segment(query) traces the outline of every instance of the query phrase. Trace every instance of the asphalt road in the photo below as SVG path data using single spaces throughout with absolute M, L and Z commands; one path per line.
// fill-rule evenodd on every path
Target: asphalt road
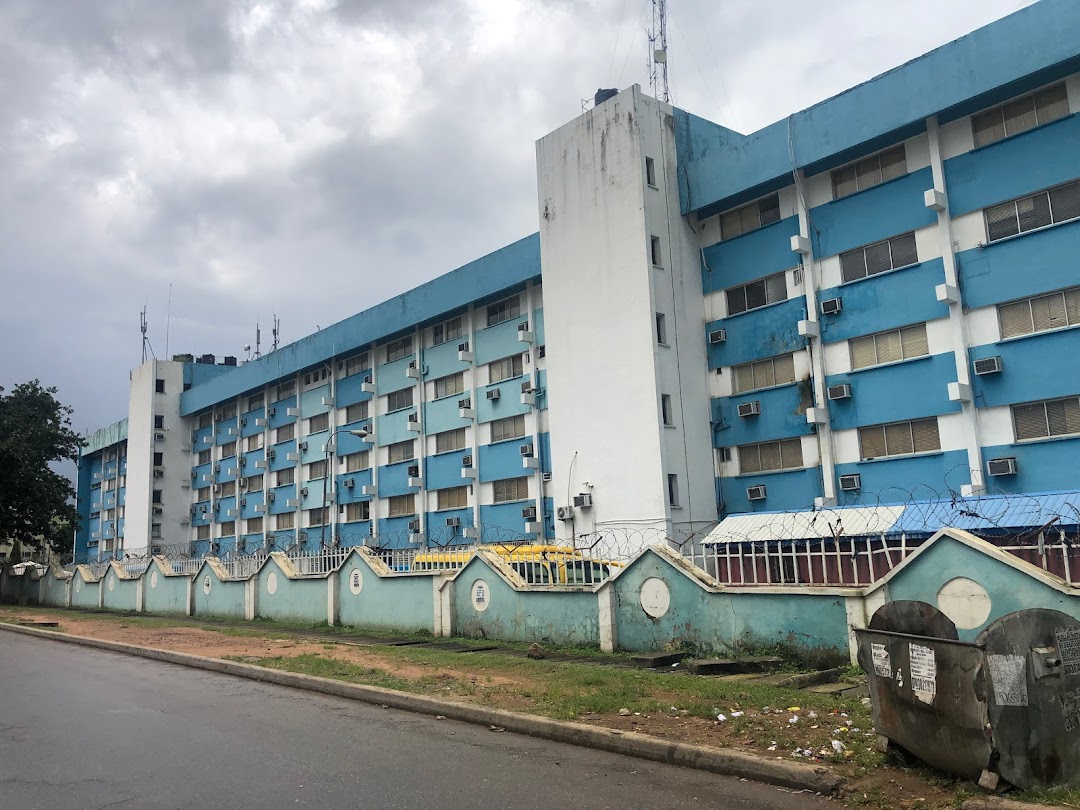
M 711 808 L 789 810 L 824 807 L 825 801 L 761 785 L 481 728 L 137 658 L 0 632 L 0 808 L 55 810 L 71 808 L 347 808 L 419 808 L 529 810 L 613 808 Z

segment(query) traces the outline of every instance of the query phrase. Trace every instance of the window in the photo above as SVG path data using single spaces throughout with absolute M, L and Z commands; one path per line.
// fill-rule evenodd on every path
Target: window
M 668 502 L 671 507 L 679 507 L 679 497 L 678 478 L 677 474 L 667 474 Z
M 435 453 L 442 453 L 464 449 L 466 445 L 466 431 L 464 427 L 458 429 L 442 432 L 435 434 Z
M 256 517 L 254 518 L 250 518 L 246 520 L 245 530 L 247 534 L 260 533 L 263 531 L 264 522 L 262 517 Z
M 406 357 L 412 354 L 413 348 L 413 340 L 411 335 L 386 343 L 386 354 L 387 362 L 392 362 Z
M 434 386 L 435 398 L 438 399 L 449 396 L 460 394 L 464 389 L 464 376 L 463 371 L 434 380 Z
M 152 503 L 157 504 L 162 504 L 162 490 L 154 489 L 152 492 Z
M 254 395 L 248 397 L 247 406 L 247 411 L 253 411 L 263 407 L 264 403 L 264 397 L 262 393 Z
M 404 494 L 406 495 L 391 496 L 388 500 L 388 517 L 397 517 L 415 514 L 415 494 Z
M 264 438 L 264 434 L 258 433 L 246 438 L 245 443 L 245 450 L 248 452 L 256 451 L 263 448 Z
M 329 367 L 323 367 L 304 374 L 304 385 L 307 386 L 316 385 L 320 382 L 328 378 L 330 371 Z
M 295 468 L 290 467 L 290 468 L 280 470 L 275 473 L 275 485 L 278 486 L 292 485 L 295 481 Z
M 892 330 L 849 340 L 849 346 L 852 368 L 857 369 L 928 355 L 929 353 L 926 324 L 918 324 L 896 330 Z
M 490 327 L 518 317 L 520 314 L 520 302 L 518 296 L 514 296 L 491 305 L 487 307 L 487 326 Z
M 468 487 L 464 486 L 450 488 L 437 490 L 437 510 L 455 509 L 468 507 Z
M 661 313 L 655 313 L 656 333 L 657 343 L 661 345 L 667 345 L 666 318 L 665 314 Z
M 799 438 L 789 439 L 742 446 L 738 447 L 740 474 L 756 473 L 803 467 L 802 443 Z
M 835 170 L 832 174 L 833 196 L 837 199 L 891 180 L 907 174 L 905 147 L 901 145 L 843 168 Z
M 365 521 L 370 519 L 370 501 L 362 501 L 348 504 L 345 507 L 345 522 Z
M 295 512 L 288 512 L 275 515 L 275 529 L 280 530 L 291 529 L 295 527 Z
M 196 492 L 196 501 L 208 501 L 211 496 L 211 487 L 201 487 Z
M 154 415 L 154 428 L 158 430 L 164 429 L 164 415 Z
M 785 355 L 740 365 L 732 367 L 733 388 L 735 393 L 739 393 L 772 386 L 789 384 L 795 382 L 795 372 L 794 355 Z
M 219 495 L 220 498 L 236 496 L 236 481 L 228 481 L 220 484 Z
M 353 472 L 363 470 L 370 468 L 370 452 L 366 450 L 349 454 L 344 457 L 345 472 Z
M 153 452 L 153 467 L 161 467 L 163 464 L 163 452 Z
M 862 460 L 868 460 L 884 457 L 936 451 L 941 449 L 937 421 L 936 417 L 927 419 L 860 428 L 859 437 Z
M 237 451 L 237 443 L 235 440 L 221 445 L 220 450 L 222 459 L 235 456 Z
M 220 524 L 220 529 L 219 536 L 226 537 L 235 535 L 236 531 L 236 525 L 235 521 L 227 521 Z
M 310 434 L 325 431 L 329 429 L 329 413 L 319 414 L 308 419 L 308 433 Z
M 972 117 L 972 123 L 975 147 L 981 147 L 1033 128 L 1067 116 L 1069 111 L 1065 85 L 1062 83 L 1010 102 Z
M 200 465 L 209 463 L 211 460 L 211 451 L 208 449 L 199 452 L 198 457 L 198 463 Z
M 196 540 L 206 540 L 210 539 L 210 525 L 208 524 L 197 526 L 196 531 Z
M 351 423 L 367 419 L 369 415 L 369 401 L 362 402 L 347 406 L 346 411 L 346 423 Z
M 387 449 L 388 455 L 388 463 L 392 464 L 415 459 L 414 440 L 407 440 L 400 442 L 388 445 Z
M 262 473 L 250 476 L 244 479 L 245 489 L 249 492 L 258 492 L 262 490 L 264 486 L 264 477 Z
M 992 242 L 1049 225 L 1074 219 L 1080 217 L 1080 180 L 1056 188 L 986 209 L 984 213 L 986 224 L 988 241 Z
M 525 419 L 523 414 L 492 421 L 490 424 L 491 434 L 491 443 L 525 437 Z
M 306 522 L 308 526 L 322 526 L 327 524 L 327 509 L 323 507 L 306 510 Z
M 393 392 L 387 395 L 386 401 L 387 405 L 386 410 L 388 413 L 393 412 L 413 406 L 413 388 L 407 388 L 399 391 Z
M 528 490 L 528 477 L 517 478 L 495 481 L 493 485 L 494 491 L 493 501 L 496 503 L 527 499 L 529 497 Z
M 910 233 L 844 253 L 840 255 L 843 282 L 850 282 L 894 269 L 918 263 L 917 249 L 914 233 Z
M 456 317 L 437 325 L 432 328 L 432 346 L 436 346 L 460 338 L 462 334 L 462 321 L 461 317 Z
M 327 467 L 325 459 L 310 463 L 305 466 L 305 476 L 306 480 L 322 479 L 326 477 L 327 471 Z
M 648 157 L 645 158 L 646 180 L 648 186 L 655 188 L 657 188 L 654 158 Z
M 663 267 L 661 244 L 660 236 L 650 236 L 650 251 L 651 261 L 654 266 L 659 267 Z
M 218 421 L 226 421 L 235 418 L 237 413 L 237 408 L 235 403 L 222 406 L 218 414 Z
M 726 291 L 728 315 L 733 315 L 787 299 L 786 274 L 782 272 Z
M 278 401 L 287 399 L 293 397 L 296 389 L 295 385 L 295 381 L 291 381 L 279 385 L 277 389 L 277 399 Z
M 155 389 L 156 393 L 165 393 L 165 379 L 158 378 L 155 382 Z
M 212 413 L 207 412 L 200 415 L 198 421 L 198 429 L 203 429 L 211 426 L 213 422 Z
M 295 423 L 291 423 L 277 428 L 276 433 L 276 442 L 278 443 L 291 440 L 295 437 Z
M 1080 324 L 1080 286 L 1066 290 L 998 306 L 999 324 L 1002 338 L 1007 338 L 1047 331 Z
M 674 426 L 672 411 L 671 395 L 667 394 L 661 394 L 661 404 L 663 424 L 666 426 Z
M 1080 398 L 1074 396 L 1062 399 L 1011 406 L 1016 441 L 1080 434 Z
M 108 479 L 105 483 L 105 492 L 111 492 L 115 490 L 117 482 L 115 478 L 113 479 Z
M 498 360 L 488 364 L 489 376 L 489 382 L 493 384 L 509 379 L 523 375 L 523 361 L 520 354 Z
M 757 229 L 780 220 L 779 199 L 777 193 L 763 199 L 720 216 L 721 236 L 722 240 L 728 240 Z
M 346 359 L 343 364 L 344 376 L 346 377 L 351 376 L 369 367 L 369 360 L 367 352 L 362 353 L 354 355 Z

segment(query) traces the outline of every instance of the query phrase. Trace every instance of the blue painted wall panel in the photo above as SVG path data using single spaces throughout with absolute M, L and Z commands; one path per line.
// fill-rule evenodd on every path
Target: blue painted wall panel
M 813 508 L 815 497 L 822 496 L 821 473 L 820 468 L 814 467 L 804 469 L 744 475 L 718 479 L 721 503 L 726 514 L 750 512 L 763 512 L 797 510 Z M 747 497 L 746 488 L 765 484 L 767 496 L 765 500 L 750 501 Z
M 485 538 L 494 538 L 498 540 L 508 540 L 525 537 L 524 532 L 525 520 L 522 516 L 522 509 L 530 505 L 532 501 L 515 501 L 506 503 L 480 506 L 480 522 L 483 528 Z
M 706 332 L 721 328 L 727 329 L 726 342 L 708 345 L 709 368 L 713 369 L 723 366 L 735 365 L 804 349 L 807 341 L 798 335 L 798 321 L 806 317 L 805 298 L 797 297 L 786 301 L 719 320 L 707 324 Z
M 852 387 L 852 398 L 828 401 L 831 427 L 836 431 L 864 426 L 934 416 L 962 411 L 961 403 L 949 401 L 947 385 L 957 380 L 955 355 L 947 353 L 857 371 L 847 374 L 829 375 L 826 380 L 828 386 L 850 383 Z
M 984 447 L 982 451 L 984 467 L 990 459 L 1012 457 L 1017 459 L 1018 471 L 1017 475 L 987 477 L 988 490 L 992 493 L 1018 493 L 1047 492 L 1076 489 L 1077 483 L 1077 460 L 1080 456 L 1080 437 L 1021 442 L 1004 445 Z
M 986 375 L 972 375 L 976 405 L 980 407 L 991 407 L 1080 394 L 1080 362 L 1075 362 L 1080 355 L 1080 328 L 1072 327 L 1061 330 L 1037 334 L 974 347 L 969 351 L 972 360 L 996 356 L 1002 357 L 1003 369 L 1001 373 Z M 1073 358 L 1073 362 L 1062 362 L 1062 358 Z
M 798 265 L 799 256 L 791 251 L 790 238 L 799 232 L 798 217 L 791 217 L 735 238 L 706 247 L 703 252 L 704 263 L 702 269 L 703 290 L 705 294 L 730 288 Z
M 463 399 L 472 399 L 474 405 L 476 401 L 474 391 L 466 390 L 461 393 L 424 403 L 423 421 L 425 433 L 429 435 L 468 426 L 472 423 L 470 419 L 462 419 L 459 415 L 458 402 Z
M 326 456 L 326 444 L 330 435 L 329 431 L 322 431 L 318 433 L 305 435 L 301 441 L 301 453 L 300 464 L 309 464 L 315 461 L 325 460 Z
M 406 372 L 410 365 L 416 362 L 416 354 L 411 355 L 389 363 L 379 365 L 376 372 L 375 379 L 378 396 L 384 396 L 389 393 L 417 385 L 417 379 L 407 376 Z
M 322 399 L 331 397 L 331 391 L 329 383 L 309 390 L 302 393 L 300 397 L 301 403 L 300 405 L 301 411 L 305 419 L 330 411 L 330 406 L 322 404 Z
M 836 476 L 860 473 L 862 489 L 857 492 L 838 492 L 840 505 L 900 504 L 913 500 L 924 500 L 949 497 L 950 492 L 959 493 L 962 485 L 971 483 L 966 451 L 947 451 L 937 453 L 836 465 Z
M 924 205 L 924 192 L 933 187 L 932 170 L 928 167 L 891 181 L 811 209 L 811 218 L 814 225 L 814 255 L 820 259 L 904 233 L 937 224 L 937 213 Z
M 539 369 L 536 373 L 535 381 L 538 389 L 536 393 L 536 406 L 537 410 L 546 410 L 549 405 L 547 377 L 547 369 Z
M 279 514 L 287 512 L 295 511 L 295 507 L 290 507 L 287 502 L 297 498 L 297 486 L 293 484 L 274 487 L 268 491 L 274 496 L 269 505 L 268 513 L 273 514 Z
M 944 163 L 950 213 L 954 217 L 1080 177 L 1080 115 L 1074 115 L 949 159 Z
M 517 339 L 517 328 L 519 323 L 528 320 L 528 314 L 524 312 L 521 316 L 491 327 L 480 329 L 473 336 L 473 347 L 476 365 L 483 365 L 496 360 L 524 352 L 529 347 Z
M 356 521 L 338 524 L 338 535 L 339 544 L 343 547 L 364 546 L 371 537 L 371 520 L 365 521 Z
M 379 518 L 377 522 L 378 528 L 378 543 L 381 548 L 405 548 L 411 545 L 409 538 L 410 533 L 409 528 L 410 523 L 416 516 L 403 516 L 392 518 Z
M 257 508 L 265 503 L 265 496 L 263 491 L 254 491 L 244 495 L 243 500 L 244 502 L 240 510 L 240 517 L 246 519 L 258 517 L 262 514 Z
M 532 322 L 536 345 L 544 345 L 546 340 L 546 336 L 544 314 L 544 308 L 540 307 L 534 310 Z
M 922 322 L 948 317 L 948 304 L 936 301 L 935 286 L 945 282 L 943 261 L 937 258 L 910 267 L 876 275 L 865 279 L 819 291 L 819 301 L 838 297 L 842 299 L 842 312 L 837 315 L 823 315 L 820 320 L 822 340 L 830 343 Z
M 376 440 L 379 447 L 417 438 L 419 434 L 408 429 L 409 423 L 409 416 L 417 412 L 416 406 L 386 414 L 382 414 L 376 417 Z
M 739 394 L 731 397 L 712 399 L 711 404 L 714 433 L 714 447 L 724 447 L 806 435 L 812 432 L 812 426 L 807 423 L 799 386 L 793 384 Z M 760 401 L 760 416 L 738 417 L 737 404 L 750 401 Z
M 342 379 L 337 382 L 336 402 L 337 407 L 341 408 L 373 398 L 373 394 L 362 391 L 362 385 L 366 377 L 371 373 L 369 369 Z
M 290 460 L 289 456 L 297 453 L 297 441 L 295 439 L 272 445 L 270 449 L 274 452 L 273 458 L 269 460 L 269 470 L 276 471 L 297 466 L 296 460 Z
M 472 539 L 465 536 L 464 529 L 473 526 L 473 512 L 471 508 L 456 509 L 427 512 L 425 518 L 425 535 L 430 546 L 441 547 L 473 543 Z M 447 526 L 447 519 L 455 519 L 460 522 L 460 526 Z
M 427 489 L 434 490 L 469 484 L 472 480 L 466 480 L 461 477 L 462 458 L 471 452 L 470 450 L 462 450 L 427 456 L 426 463 L 425 485 Z
M 230 512 L 237 512 L 237 500 L 236 496 L 222 497 L 216 501 L 216 510 L 215 521 L 220 523 L 235 520 L 237 515 L 230 516 Z
M 479 481 L 486 482 L 520 477 L 535 474 L 532 470 L 523 469 L 520 449 L 521 445 L 534 442 L 532 437 L 527 436 L 522 438 L 497 443 L 479 446 Z
M 265 455 L 264 450 L 247 451 L 242 454 L 242 459 L 241 476 L 246 477 L 266 472 L 264 468 L 256 466 L 256 462 L 265 462 Z
M 410 467 L 419 465 L 419 461 L 412 460 L 407 462 L 383 466 L 379 467 L 378 479 L 379 497 L 383 498 L 416 492 L 417 490 L 408 486 L 407 480 L 409 476 L 408 471 Z
M 238 418 L 234 418 L 218 422 L 215 434 L 215 442 L 218 446 L 235 441 L 240 434 L 239 427 Z
M 238 457 L 234 455 L 222 459 L 214 466 L 219 469 L 214 475 L 214 479 L 216 483 L 223 483 L 236 480 L 239 469 Z
M 364 450 L 370 450 L 375 446 L 373 442 L 365 440 L 346 431 L 337 433 L 334 442 L 334 451 L 336 455 L 341 456 Z M 352 423 L 348 426 L 349 430 L 364 428 L 370 428 L 372 421 L 370 418 Z
M 362 487 L 371 485 L 373 478 L 373 470 L 369 468 L 352 472 L 338 474 L 336 479 L 338 503 L 342 504 L 370 500 L 371 496 L 362 495 Z M 352 487 L 345 487 L 345 480 L 350 480 L 354 483 Z
M 458 360 L 459 344 L 466 342 L 466 338 L 463 336 L 423 350 L 423 365 L 427 373 L 425 379 L 430 380 L 467 370 L 470 362 Z
M 274 403 L 270 406 L 272 411 L 268 418 L 270 428 L 274 429 L 297 421 L 296 415 L 289 415 L 289 410 L 297 408 L 297 398 L 294 396 Z
M 1080 221 L 1074 221 L 957 253 L 958 270 L 964 294 L 964 306 L 970 309 L 993 305 L 1076 285 L 1078 281 L 1075 265 L 1075 258 L 1080 247 Z
M 527 374 L 506 380 L 495 385 L 490 385 L 478 388 L 473 396 L 473 402 L 476 413 L 476 421 L 480 424 L 507 417 L 526 413 L 530 410 L 530 406 L 521 404 L 522 383 L 529 381 Z M 499 400 L 488 399 L 487 392 L 494 389 L 500 390 Z
M 241 436 L 245 438 L 265 431 L 265 426 L 257 424 L 257 420 L 265 420 L 265 409 L 261 407 L 243 414 L 241 420 Z

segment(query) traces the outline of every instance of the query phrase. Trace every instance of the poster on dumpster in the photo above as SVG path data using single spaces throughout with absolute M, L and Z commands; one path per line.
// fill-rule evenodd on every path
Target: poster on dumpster
M 933 648 L 911 643 L 909 647 L 910 676 L 911 686 L 915 697 L 925 703 L 932 703 L 936 693 L 936 662 Z
M 892 678 L 892 672 L 890 655 L 888 649 L 882 644 L 872 643 L 872 658 L 874 671 L 879 677 Z
M 1015 655 L 988 655 L 988 665 L 996 701 L 999 706 L 1014 706 L 1021 707 L 1029 705 L 1026 675 L 1026 661 L 1023 656 Z
M 1059 629 L 1055 632 L 1059 655 L 1064 666 L 1064 675 L 1080 675 L 1080 630 L 1073 630 Z

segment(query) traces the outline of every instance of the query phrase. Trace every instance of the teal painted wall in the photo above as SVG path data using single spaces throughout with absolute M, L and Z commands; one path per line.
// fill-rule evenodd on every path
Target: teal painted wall
M 111 569 L 104 575 L 103 598 L 103 605 L 106 609 L 129 611 L 137 610 L 137 580 L 122 580 Z M 113 585 L 110 591 L 110 581 Z
M 452 605 L 454 635 L 519 641 L 584 646 L 599 646 L 597 595 L 590 591 L 516 591 L 481 559 L 476 558 L 455 578 Z M 488 585 L 488 607 L 483 613 L 476 610 L 472 602 L 473 584 L 481 579 Z
M 256 576 L 257 595 L 256 610 L 257 617 L 290 622 L 317 623 L 327 621 L 327 583 L 325 578 L 289 579 L 272 558 L 262 568 Z M 275 581 L 275 594 L 270 593 L 271 574 Z
M 406 575 L 391 577 L 379 577 L 358 554 L 352 554 L 339 570 L 337 584 L 339 599 L 338 619 L 341 625 L 369 627 L 410 632 L 421 631 L 434 632 L 434 616 L 433 575 Z M 360 571 L 361 586 L 359 594 L 353 594 L 350 585 L 353 569 Z
M 186 576 L 165 576 L 153 566 L 144 575 L 145 608 L 148 613 L 185 614 L 187 607 L 187 590 L 190 577 Z M 157 577 L 153 576 L 156 571 Z
M 88 583 L 83 581 L 77 569 L 72 580 L 71 603 L 71 607 L 94 608 L 98 608 L 98 582 Z
M 65 606 L 68 580 L 56 576 L 50 571 L 44 575 L 45 585 L 43 596 L 44 604 L 52 606 L 57 606 L 61 607 Z
M 195 577 L 194 588 L 194 615 L 201 615 L 235 617 L 243 619 L 245 615 L 244 605 L 245 581 L 241 580 L 222 581 L 212 572 L 208 566 L 204 566 Z M 211 588 L 208 595 L 204 590 L 204 579 L 210 577 Z

